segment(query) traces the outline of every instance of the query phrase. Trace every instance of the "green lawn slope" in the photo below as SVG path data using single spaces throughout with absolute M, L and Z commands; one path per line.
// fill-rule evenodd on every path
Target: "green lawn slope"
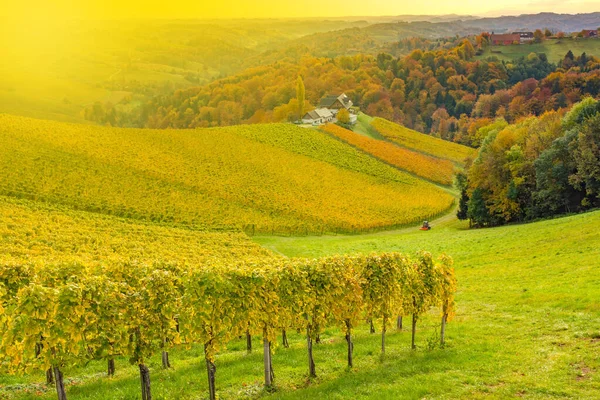
M 545 40 L 541 43 L 535 43 L 519 45 L 501 46 L 491 46 L 481 55 L 476 57 L 479 59 L 485 59 L 491 56 L 496 57 L 501 60 L 513 60 L 525 56 L 525 57 L 531 53 L 543 53 L 547 55 L 549 61 L 553 63 L 557 63 L 564 58 L 570 49 L 577 57 L 584 52 L 589 56 L 600 56 L 600 40 L 596 38 L 591 38 L 587 39 L 581 38 L 574 39 L 570 38 L 560 39 L 551 39 Z

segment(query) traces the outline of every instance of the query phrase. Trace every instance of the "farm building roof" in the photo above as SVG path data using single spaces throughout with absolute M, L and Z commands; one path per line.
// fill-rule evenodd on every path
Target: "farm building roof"
M 306 115 L 302 118 L 307 119 L 313 119 L 328 118 L 333 117 L 333 114 L 328 109 L 324 108 L 320 108 L 306 113 Z
M 323 98 L 320 102 L 319 107 L 324 108 L 328 108 L 332 106 L 338 100 L 346 107 L 348 108 L 352 106 L 352 103 L 348 96 L 344 94 L 340 94 L 342 95 L 329 95 Z
M 492 34 L 491 37 L 492 42 L 500 41 L 505 42 L 520 42 L 521 36 L 518 34 Z

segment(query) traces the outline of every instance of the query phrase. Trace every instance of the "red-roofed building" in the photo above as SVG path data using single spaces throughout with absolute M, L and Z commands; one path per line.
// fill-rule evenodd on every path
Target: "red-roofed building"
M 490 38 L 491 44 L 494 45 L 509 45 L 517 43 L 517 44 L 521 42 L 521 38 L 520 34 L 492 34 Z

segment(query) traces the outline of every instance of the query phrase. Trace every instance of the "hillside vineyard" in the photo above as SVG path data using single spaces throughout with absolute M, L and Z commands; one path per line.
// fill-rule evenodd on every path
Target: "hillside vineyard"
M 451 185 L 454 173 L 454 166 L 450 161 L 429 156 L 421 153 L 397 146 L 391 143 L 369 138 L 353 132 L 333 124 L 328 124 L 321 129 L 328 133 L 394 166 L 405 170 L 423 178 L 445 185 Z
M 448 210 L 453 202 L 453 197 L 435 186 L 388 165 L 323 133 L 287 125 L 261 125 L 191 130 L 142 130 L 85 126 L 0 115 L 0 142 L 5 151 L 0 161 L 0 194 L 54 202 L 76 208 L 145 220 L 171 222 L 192 226 L 213 227 L 223 226 L 250 227 L 253 233 L 297 233 L 352 232 L 398 226 L 429 218 Z
M 448 142 L 444 140 L 419 133 L 415 131 L 381 118 L 375 118 L 371 125 L 382 135 L 387 139 L 403 147 L 419 151 L 437 157 L 449 160 L 456 163 L 464 163 L 465 159 L 476 156 L 476 150 L 467 147 Z
M 253 242 L 243 233 L 232 229 L 220 230 L 193 230 L 188 227 L 177 227 L 164 224 L 150 223 L 82 211 L 75 211 L 66 207 L 0 196 L 0 263 L 11 264 L 33 263 L 39 265 L 70 262 L 100 264 L 110 262 L 127 262 L 152 263 L 159 260 L 182 264 L 190 263 L 199 264 L 215 259 L 232 261 L 244 258 L 265 258 L 276 257 L 271 252 Z

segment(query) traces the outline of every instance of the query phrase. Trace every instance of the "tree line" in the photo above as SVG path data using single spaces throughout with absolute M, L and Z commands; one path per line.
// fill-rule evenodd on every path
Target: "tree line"
M 514 124 L 509 124 L 503 119 L 498 119 L 491 124 L 479 129 L 477 135 L 483 139 L 478 155 L 464 174 L 458 175 L 456 183 L 462 194 L 458 214 L 460 219 L 469 219 L 475 226 L 491 226 L 552 216 L 559 214 L 584 211 L 600 205 L 600 103 L 589 96 L 566 112 L 547 112 L 538 117 L 525 118 Z
M 339 325 L 347 342 L 348 367 L 353 365 L 353 331 L 360 321 L 368 320 L 373 330 L 376 322 L 381 328 L 381 353 L 385 352 L 385 333 L 397 317 L 412 316 L 412 348 L 415 348 L 416 327 L 419 317 L 433 307 L 441 309 L 441 343 L 444 344 L 446 323 L 453 317 L 456 282 L 451 258 L 443 256 L 436 262 L 429 253 L 421 252 L 413 259 L 397 253 L 306 259 L 250 259 L 237 263 L 212 261 L 198 268 L 169 263 L 139 264 L 128 262 L 83 265 L 79 263 L 48 265 L 19 264 L 0 265 L 0 367 L 10 373 L 27 373 L 35 370 L 46 371 L 47 379 L 55 383 L 59 400 L 67 399 L 62 369 L 67 365 L 82 365 L 91 360 L 106 360 L 108 375 L 115 374 L 115 357 L 125 357 L 140 370 L 142 400 L 152 399 L 148 359 L 161 352 L 163 368 L 170 368 L 169 349 L 181 343 L 203 345 L 210 399 L 216 399 L 216 353 L 235 337 L 257 335 L 263 339 L 265 386 L 270 387 L 274 382 L 272 355 L 278 336 L 287 347 L 286 331 L 295 330 L 306 334 L 309 376 L 314 377 L 317 372 L 312 347 L 324 327 Z

